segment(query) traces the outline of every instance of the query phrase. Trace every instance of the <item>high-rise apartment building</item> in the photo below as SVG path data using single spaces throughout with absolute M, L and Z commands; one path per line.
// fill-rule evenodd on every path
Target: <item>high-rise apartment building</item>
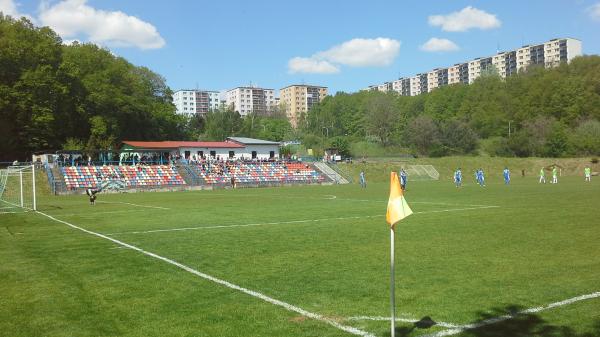
M 490 57 L 481 57 L 446 68 L 438 68 L 426 73 L 418 74 L 413 77 L 401 78 L 393 82 L 386 82 L 381 85 L 373 85 L 365 90 L 393 91 L 406 96 L 413 96 L 428 92 L 445 85 L 461 83 L 470 84 L 483 74 L 493 72 L 504 78 L 520 71 L 525 71 L 529 66 L 536 65 L 548 68 L 557 66 L 562 63 L 569 62 L 574 58 L 582 55 L 582 44 L 580 40 L 569 38 L 552 39 L 552 40 L 536 45 L 527 45 L 512 51 L 499 52 L 495 55 Z M 395 83 L 402 83 L 396 86 Z
M 213 110 L 218 109 L 220 101 L 219 98 L 219 91 L 187 90 L 179 90 L 173 93 L 173 102 L 176 107 L 176 113 L 189 115 L 194 114 L 205 114 Z
M 263 114 L 270 112 L 277 104 L 273 89 L 268 89 L 253 87 L 238 87 L 227 91 L 226 96 L 226 105 L 235 111 L 239 112 L 241 116 L 245 116 L 253 112 Z
M 305 85 L 291 85 L 280 89 L 279 95 L 280 101 L 280 106 L 285 112 L 288 119 L 293 127 L 297 127 L 301 114 L 310 110 L 312 106 L 321 102 L 328 94 L 328 87 Z

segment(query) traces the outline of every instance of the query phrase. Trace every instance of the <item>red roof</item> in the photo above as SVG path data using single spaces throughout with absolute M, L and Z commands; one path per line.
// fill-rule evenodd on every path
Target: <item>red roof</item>
M 192 148 L 245 148 L 245 146 L 236 143 L 230 142 L 210 142 L 188 141 L 158 141 L 154 142 L 144 141 L 123 141 L 123 144 L 129 145 L 133 147 L 140 148 L 163 149 L 161 148 L 167 149 L 187 147 Z

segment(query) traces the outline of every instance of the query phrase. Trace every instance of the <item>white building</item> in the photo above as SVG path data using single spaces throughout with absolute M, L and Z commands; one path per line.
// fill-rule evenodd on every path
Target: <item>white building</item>
M 131 151 L 164 153 L 165 157 L 177 155 L 181 156 L 181 158 L 198 160 L 202 158 L 206 159 L 210 158 L 217 159 L 255 159 L 259 160 L 278 159 L 280 143 L 276 142 L 240 137 L 229 137 L 226 141 L 220 142 L 184 141 L 159 141 L 155 142 L 145 141 L 123 141 L 123 148 Z
M 173 95 L 173 102 L 176 107 L 176 113 L 189 115 L 194 114 L 205 114 L 211 111 L 218 109 L 220 101 L 219 100 L 219 91 L 187 90 L 178 90 Z
M 261 160 L 274 159 L 279 158 L 279 153 L 280 143 L 264 140 L 242 137 L 228 137 L 226 142 L 238 144 L 244 146 L 244 150 L 239 152 L 240 157 L 248 159 L 263 159 Z
M 226 105 L 235 111 L 239 112 L 241 116 L 244 116 L 254 112 L 263 114 L 269 112 L 276 107 L 277 103 L 273 89 L 267 89 L 252 87 L 238 87 L 227 91 L 226 96 Z
M 555 67 L 563 63 L 568 63 L 574 58 L 582 55 L 582 41 L 571 38 L 556 38 L 540 44 L 523 46 L 515 50 L 498 52 L 495 56 L 477 58 L 466 62 L 459 63 L 447 68 L 439 68 L 411 77 L 401 78 L 396 81 L 392 82 L 393 90 L 405 96 L 413 96 L 428 92 L 445 85 L 462 83 L 471 84 L 484 73 L 494 70 L 503 78 L 521 71 L 525 71 L 529 66 L 536 65 L 548 68 Z M 389 81 L 379 85 L 371 85 L 368 90 L 391 91 Z

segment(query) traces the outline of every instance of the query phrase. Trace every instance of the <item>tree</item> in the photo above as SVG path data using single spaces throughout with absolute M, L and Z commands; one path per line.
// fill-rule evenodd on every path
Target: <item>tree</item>
M 390 94 L 376 94 L 367 101 L 365 112 L 365 122 L 367 131 L 377 137 L 383 146 L 387 146 L 390 145 L 391 138 L 398 120 L 399 111 L 395 107 L 394 96 Z
M 350 157 L 350 145 L 348 139 L 345 137 L 338 136 L 333 138 L 330 141 L 330 147 L 336 149 L 339 155 L 343 157 Z
M 217 110 L 206 114 L 205 138 L 209 140 L 222 141 L 228 137 L 236 135 L 241 128 L 242 124 L 242 119 L 239 113 L 230 109 L 224 110 Z
M 577 153 L 588 155 L 600 155 L 600 121 L 593 119 L 591 120 L 587 120 L 581 121 L 572 134 L 570 138 L 570 142 Z
M 477 146 L 478 138 L 474 131 L 470 128 L 468 124 L 462 121 L 453 120 L 445 123 L 441 129 L 441 142 L 450 154 L 466 154 L 474 152 Z
M 441 143 L 439 138 L 440 134 L 439 129 L 431 117 L 427 116 L 419 116 L 408 123 L 405 133 L 405 140 L 408 146 L 415 148 L 419 154 L 428 154 L 433 148 Z

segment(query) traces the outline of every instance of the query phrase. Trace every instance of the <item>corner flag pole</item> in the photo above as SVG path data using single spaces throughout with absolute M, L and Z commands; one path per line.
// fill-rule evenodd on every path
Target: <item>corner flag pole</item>
M 391 172 L 390 187 L 390 195 L 386 215 L 386 220 L 390 227 L 390 248 L 391 270 L 390 278 L 391 284 L 390 288 L 391 320 L 391 337 L 395 337 L 395 263 L 394 259 L 395 251 L 394 247 L 395 239 L 395 224 L 399 221 L 413 213 L 403 196 L 403 190 L 401 189 L 398 176 L 396 172 Z
M 390 278 L 391 282 L 390 289 L 391 317 L 391 337 L 395 337 L 395 266 L 394 255 L 395 248 L 394 250 L 395 234 L 394 228 L 392 225 L 390 228 L 390 247 L 391 269 L 391 274 Z

